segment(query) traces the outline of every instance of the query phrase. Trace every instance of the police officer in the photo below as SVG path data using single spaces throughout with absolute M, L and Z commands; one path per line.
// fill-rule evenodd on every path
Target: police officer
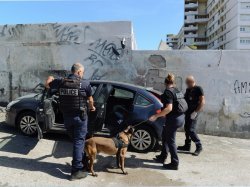
M 87 107 L 91 111 L 95 111 L 95 109 L 92 96 L 90 83 L 86 80 L 83 80 L 84 70 L 84 66 L 79 63 L 77 63 L 72 66 L 71 70 L 72 74 L 70 74 L 67 78 L 63 78 L 55 79 L 51 76 L 47 78 L 46 85 L 47 88 L 56 89 L 59 91 L 59 107 L 63 114 L 64 120 L 64 124 L 67 131 L 73 140 L 73 154 L 72 167 L 70 179 L 71 180 L 81 179 L 87 177 L 88 173 L 83 170 L 84 166 L 83 165 L 84 152 L 85 140 L 87 132 L 87 121 L 88 123 L 87 114 Z
M 202 145 L 200 140 L 196 132 L 196 128 L 198 117 L 200 112 L 203 108 L 205 104 L 205 100 L 204 93 L 202 87 L 196 85 L 195 80 L 193 76 L 188 76 L 186 79 L 186 83 L 187 87 L 185 95 L 185 100 L 187 101 L 188 105 L 188 110 L 186 113 L 185 122 L 185 126 L 184 126 L 186 138 L 184 146 L 180 146 L 179 145 L 178 150 L 183 151 L 190 151 L 191 147 L 191 139 L 196 145 L 196 149 L 194 153 L 192 155 L 197 156 L 201 153 L 202 149 Z
M 171 163 L 169 164 L 164 164 L 164 161 L 162 166 L 166 169 L 171 170 L 178 170 L 179 161 L 177 153 L 177 149 L 176 144 L 175 142 L 177 129 L 183 126 L 185 117 L 184 112 L 185 112 L 187 108 L 187 104 L 185 100 L 184 99 L 184 95 L 175 88 L 175 78 L 173 74 L 168 74 L 167 78 L 165 79 L 166 89 L 163 94 L 162 97 L 162 101 L 164 109 L 158 114 L 156 114 L 150 117 L 149 121 L 154 121 L 158 119 L 160 117 L 165 117 L 166 115 L 166 120 L 163 132 L 163 142 L 165 150 L 162 150 L 161 157 L 162 160 L 165 161 L 168 155 L 169 151 L 171 155 Z M 179 99 L 184 102 L 181 102 L 185 104 L 184 108 L 185 108 L 183 112 L 180 112 L 179 109 L 178 105 L 182 103 L 176 104 Z

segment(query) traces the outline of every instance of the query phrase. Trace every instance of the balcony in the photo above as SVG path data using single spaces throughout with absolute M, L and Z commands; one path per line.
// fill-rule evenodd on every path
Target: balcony
M 169 43 L 178 43 L 178 40 L 170 40 L 168 38 L 166 42 Z
M 186 3 L 185 6 L 185 8 L 198 8 L 198 3 Z
M 197 15 L 198 13 L 198 11 L 185 11 L 185 15 Z
M 209 18 L 209 16 L 207 15 L 196 15 L 192 16 L 187 16 L 187 18 L 183 21 L 188 24 L 189 23 L 204 23 L 208 22 Z
M 195 45 L 200 46 L 207 45 L 208 43 L 208 42 L 207 38 L 197 38 L 194 40 L 195 44 Z
M 198 30 L 198 26 L 187 26 L 189 27 L 184 27 L 184 31 L 194 31 Z
M 208 22 L 209 18 L 209 16 L 207 15 L 196 15 L 195 18 L 196 22 L 200 23 L 204 23 Z
M 185 34 L 185 38 L 194 38 L 198 37 L 198 34 L 196 33 L 187 33 L 189 34 Z

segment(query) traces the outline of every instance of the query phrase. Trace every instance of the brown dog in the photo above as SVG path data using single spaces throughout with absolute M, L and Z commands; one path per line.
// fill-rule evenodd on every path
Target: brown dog
M 116 160 L 118 169 L 119 168 L 121 168 L 123 174 L 127 175 L 128 174 L 124 169 L 125 155 L 132 136 L 134 131 L 134 129 L 129 126 L 128 128 L 118 134 L 117 138 L 114 138 L 93 137 L 87 140 L 85 146 L 85 151 L 89 160 L 89 167 L 90 171 L 92 174 L 92 176 L 97 176 L 97 174 L 95 173 L 93 168 L 94 162 L 96 158 L 97 153 L 101 152 L 110 155 L 116 155 Z

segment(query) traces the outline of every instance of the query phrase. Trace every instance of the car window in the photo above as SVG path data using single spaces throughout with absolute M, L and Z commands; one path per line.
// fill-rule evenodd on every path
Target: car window
M 104 103 L 105 101 L 105 97 L 106 99 L 105 95 L 106 96 L 104 92 L 101 92 L 101 93 L 98 97 L 96 102 L 99 103 Z
M 123 89 L 119 88 L 114 88 L 113 93 L 111 93 L 111 95 L 117 98 L 121 98 L 132 99 L 134 98 L 134 93 L 128 90 Z
M 141 95 L 138 95 L 135 102 L 135 105 L 143 106 L 147 106 L 151 104 L 152 103 Z
M 99 87 L 99 85 L 93 84 L 91 84 L 91 87 L 92 95 L 95 95 L 96 92 L 98 87 Z
M 99 103 L 105 103 L 106 99 L 108 95 L 107 91 L 108 93 L 108 85 L 104 84 L 100 92 L 100 95 L 99 93 L 97 99 L 96 97 L 96 102 Z

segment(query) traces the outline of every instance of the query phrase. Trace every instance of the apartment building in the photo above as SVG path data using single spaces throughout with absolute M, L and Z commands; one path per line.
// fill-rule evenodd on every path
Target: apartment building
M 178 45 L 179 47 L 178 43 L 179 39 L 178 35 L 170 34 L 169 35 L 168 33 L 166 42 L 168 46 L 174 49 L 178 49 Z
M 185 0 L 185 6 L 184 25 L 181 30 L 184 34 L 184 37 L 178 37 L 175 39 L 175 43 L 180 44 L 180 45 L 175 46 L 175 49 L 179 49 L 183 48 L 183 45 L 188 46 L 196 46 L 197 49 L 226 49 L 243 50 L 250 49 L 250 0 Z M 167 35 L 167 41 L 171 47 L 171 44 Z M 176 35 L 180 36 L 180 34 Z
M 185 47 L 184 34 L 184 27 L 182 27 L 177 35 L 172 34 L 168 34 L 167 36 L 167 40 L 166 41 L 167 45 L 173 49 L 179 49 Z
M 207 27 L 207 35 L 209 43 L 208 44 L 208 49 L 240 49 L 238 50 L 250 49 L 250 0 L 208 0 L 207 10 L 209 13 L 209 21 Z
M 184 11 L 185 11 L 184 16 L 184 24 L 183 28 L 184 36 L 184 45 L 189 46 L 196 46 L 198 50 L 199 49 L 206 49 L 207 47 L 206 28 L 208 20 L 207 7 L 207 0 L 185 0 Z

